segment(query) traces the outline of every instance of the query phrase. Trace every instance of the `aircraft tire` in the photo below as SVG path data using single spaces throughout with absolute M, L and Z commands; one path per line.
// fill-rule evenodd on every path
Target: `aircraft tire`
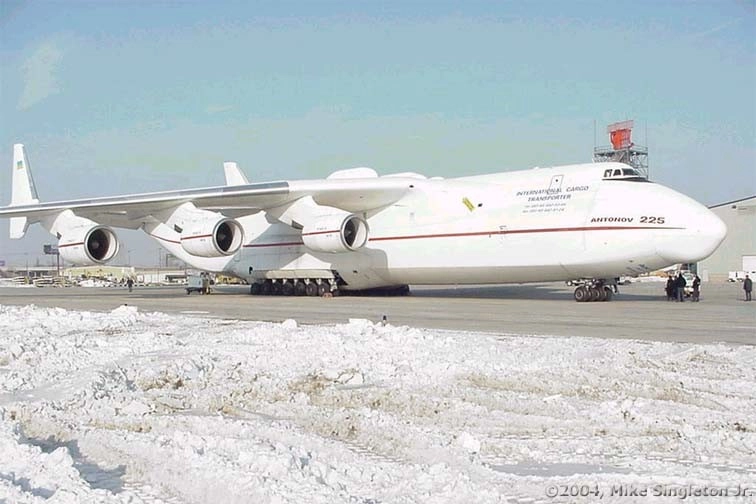
M 611 288 L 609 287 L 604 287 L 605 293 L 605 297 L 604 301 L 606 301 L 608 302 L 612 300 L 614 294 Z
M 318 286 L 318 295 L 322 297 L 325 293 L 330 292 L 330 287 L 327 282 L 321 282 Z
M 271 291 L 273 295 L 281 295 L 282 293 L 282 288 L 283 286 L 281 282 L 272 282 L 272 287 Z
M 590 302 L 594 302 L 599 300 L 601 295 L 599 289 L 598 289 L 594 287 L 591 287 L 587 290 L 589 290 L 589 297 L 588 301 Z
M 294 294 L 297 296 L 302 296 L 306 295 L 306 286 L 302 280 L 297 280 L 294 285 Z
M 292 296 L 295 292 L 295 288 L 291 281 L 285 281 L 282 283 L 281 290 L 281 294 L 285 296 Z
M 607 301 L 607 292 L 606 288 L 602 287 L 598 287 L 600 288 L 597 288 L 598 292 L 598 301 L 603 302 Z
M 575 301 L 580 302 L 584 302 L 588 301 L 589 297 L 589 293 L 587 288 L 584 286 L 580 286 L 575 289 L 574 293 L 574 297 Z
M 256 282 L 250 285 L 250 295 L 259 295 L 261 294 L 262 286 L 260 283 Z
M 261 288 L 260 294 L 266 296 L 268 296 L 272 294 L 272 282 L 269 280 L 265 280 L 262 285 Z
M 310 282 L 305 285 L 305 287 L 306 295 L 311 297 L 316 296 L 318 296 L 318 286 L 319 285 L 314 282 Z

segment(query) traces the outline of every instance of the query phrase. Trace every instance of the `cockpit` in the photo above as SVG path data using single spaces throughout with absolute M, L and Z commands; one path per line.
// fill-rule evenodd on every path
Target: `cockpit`
M 636 181 L 648 182 L 647 178 L 635 169 L 628 167 L 612 167 L 604 170 L 603 177 L 604 180 L 613 180 Z

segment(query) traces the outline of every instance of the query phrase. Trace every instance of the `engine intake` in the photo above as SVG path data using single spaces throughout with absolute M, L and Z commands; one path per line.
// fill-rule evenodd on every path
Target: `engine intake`
M 101 225 L 97 225 L 93 227 L 81 227 L 69 229 L 60 238 L 58 248 L 61 258 L 76 265 L 104 264 L 116 256 L 119 248 L 117 237 L 111 228 Z
M 315 251 L 330 253 L 338 253 L 356 250 L 364 246 L 368 239 L 369 229 L 367 222 L 361 217 L 353 214 L 333 214 L 319 217 L 313 220 L 312 224 L 303 228 L 302 237 L 305 246 Z
M 199 222 L 183 232 L 181 238 L 181 246 L 187 253 L 201 257 L 216 257 L 232 255 L 237 252 L 243 243 L 243 230 L 240 224 L 234 219 L 223 217 L 214 221 Z

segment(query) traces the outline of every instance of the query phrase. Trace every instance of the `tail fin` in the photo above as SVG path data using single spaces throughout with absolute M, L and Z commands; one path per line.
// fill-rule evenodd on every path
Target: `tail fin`
M 25 153 L 23 144 L 15 144 L 14 149 L 12 173 L 12 189 L 10 206 L 15 206 L 35 204 L 39 201 L 28 160 Z M 23 237 L 28 227 L 28 222 L 26 217 L 12 217 L 10 220 L 10 239 L 19 239 Z
M 224 162 L 224 169 L 226 181 L 226 185 L 229 186 L 245 185 L 249 184 L 248 179 L 235 162 Z

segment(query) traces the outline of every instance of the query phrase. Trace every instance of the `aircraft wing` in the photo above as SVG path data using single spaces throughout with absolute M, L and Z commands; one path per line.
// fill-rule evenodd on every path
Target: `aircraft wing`
M 400 199 L 417 180 L 388 177 L 384 178 L 330 179 L 297 181 L 284 181 L 127 195 L 42 203 L 20 204 L 0 208 L 0 217 L 25 217 L 32 223 L 65 210 L 70 210 L 79 216 L 91 219 L 99 223 L 116 227 L 137 229 L 154 214 L 191 202 L 198 208 L 219 212 L 235 217 L 252 214 L 291 203 L 309 195 L 317 204 L 331 206 L 349 212 L 366 211 L 388 205 Z

